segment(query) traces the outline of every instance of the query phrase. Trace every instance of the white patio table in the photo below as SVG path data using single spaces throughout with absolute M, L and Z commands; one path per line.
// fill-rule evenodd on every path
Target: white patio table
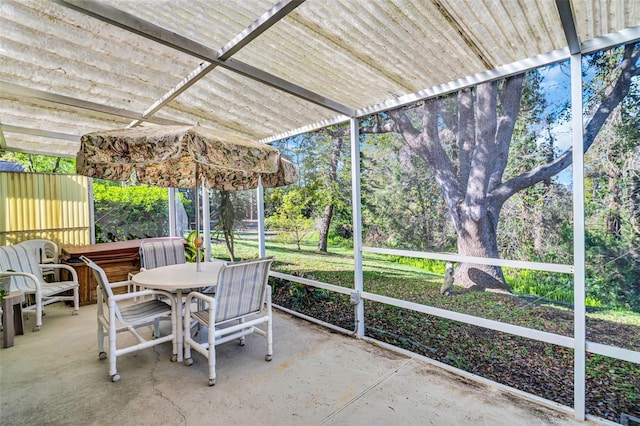
M 183 344 L 184 340 L 182 322 L 183 315 L 182 300 L 182 290 L 196 288 L 208 287 L 217 285 L 219 273 L 225 262 L 220 260 L 212 260 L 214 261 L 200 263 L 200 271 L 196 271 L 196 263 L 185 263 L 165 266 L 151 269 L 140 272 L 132 276 L 131 281 L 141 287 L 176 292 L 177 308 L 177 317 L 173 320 L 180 321 L 176 328 L 178 352 L 177 357 L 178 362 L 183 362 Z

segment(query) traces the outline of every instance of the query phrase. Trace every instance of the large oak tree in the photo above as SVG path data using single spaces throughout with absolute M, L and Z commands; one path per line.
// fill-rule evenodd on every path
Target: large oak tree
M 572 164 L 573 153 L 571 148 L 545 163 L 529 169 L 517 175 L 506 177 L 505 172 L 516 123 L 522 104 L 524 75 L 516 75 L 503 80 L 484 83 L 472 89 L 462 89 L 455 94 L 456 108 L 447 108 L 442 98 L 434 98 L 423 101 L 419 105 L 386 112 L 390 119 L 362 129 L 363 133 L 395 132 L 401 135 L 404 143 L 432 168 L 437 183 L 445 199 L 448 212 L 453 221 L 457 235 L 458 252 L 463 255 L 494 258 L 500 257 L 496 238 L 501 210 L 505 202 L 516 193 L 554 176 Z M 584 152 L 589 149 L 609 116 L 627 95 L 631 86 L 632 78 L 639 75 L 638 61 L 640 42 L 624 47 L 614 68 L 609 70 L 610 83 L 586 118 L 584 129 Z M 509 291 L 500 267 L 474 264 L 460 264 L 456 272 L 457 284 L 470 288 Z M 445 150 L 443 138 L 455 136 L 455 150 L 450 153 Z

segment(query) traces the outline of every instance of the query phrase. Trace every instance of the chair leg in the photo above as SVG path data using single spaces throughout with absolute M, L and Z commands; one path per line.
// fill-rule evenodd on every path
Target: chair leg
M 266 304 L 267 315 L 268 319 L 266 325 L 267 355 L 266 353 L 265 360 L 271 362 L 273 354 L 273 341 L 272 324 L 273 320 L 272 309 L 272 304 L 271 287 L 267 285 Z
M 116 321 L 114 312 L 115 310 L 115 306 L 110 306 L 109 313 L 109 328 L 108 332 L 109 346 L 109 374 L 113 382 L 116 382 L 120 380 L 120 376 L 117 372 L 116 361 L 117 363 L 117 351 L 116 342 L 117 336 Z M 110 302 L 111 305 L 111 299 Z
M 272 323 L 272 317 L 270 316 L 266 324 L 266 331 L 267 349 L 267 353 L 265 357 L 266 362 L 267 361 L 271 361 L 272 359 L 273 354 L 273 350 Z
M 79 309 L 79 286 L 77 287 L 75 287 L 73 291 L 74 297 L 74 308 L 72 312 L 72 315 L 78 315 Z
M 98 319 L 97 340 L 99 352 L 99 359 L 101 360 L 106 359 L 107 355 L 105 351 L 104 350 L 104 345 L 105 331 L 103 326 L 100 322 Z
M 245 344 L 245 337 L 244 335 L 239 338 L 239 344 L 240 346 L 244 346 Z M 241 324 L 245 322 L 245 320 L 244 318 L 240 318 L 239 320 L 239 324 Z
M 193 361 L 191 355 L 191 344 L 190 339 L 192 338 L 190 332 L 191 325 L 190 322 L 190 315 L 183 311 L 184 315 L 183 324 L 179 325 L 184 328 L 182 335 L 184 340 L 183 348 L 184 354 L 184 364 L 187 366 L 193 365 Z M 176 322 L 180 322 L 180 319 L 176 317 Z M 180 300 L 176 303 L 182 303 Z
M 42 298 L 40 294 L 36 294 L 35 296 L 36 306 L 36 323 L 33 329 L 34 332 L 40 331 L 42 324 L 43 309 L 42 306 Z
M 209 328 L 208 332 L 209 334 L 209 338 L 208 357 L 207 355 L 208 361 L 209 375 L 208 386 L 214 386 L 216 382 L 216 369 L 215 371 L 216 358 L 215 339 L 214 335 L 215 331 L 213 328 Z

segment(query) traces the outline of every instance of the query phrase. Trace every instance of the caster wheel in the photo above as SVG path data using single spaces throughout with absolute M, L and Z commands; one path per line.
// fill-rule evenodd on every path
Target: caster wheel
M 99 359 L 102 360 L 106 359 L 107 357 L 107 356 L 106 352 L 100 352 L 99 355 Z
M 39 329 L 42 327 L 38 326 L 34 326 L 32 330 L 33 332 L 37 332 L 41 330 Z
M 170 359 L 171 362 L 177 362 L 177 358 L 178 360 L 177 354 L 172 354 L 171 358 Z
M 122 377 L 118 374 L 115 374 L 111 377 L 113 383 L 114 382 L 118 382 L 121 378 Z
M 78 311 L 74 311 L 76 310 L 72 311 L 72 315 L 77 316 L 78 315 Z
M 194 363 L 193 362 L 192 358 L 188 358 L 184 360 L 184 365 L 186 366 L 190 366 Z
M 265 361 L 271 361 L 272 359 L 272 355 L 269 355 L 269 354 L 265 356 Z
M 216 379 L 209 379 L 208 384 L 209 386 L 213 386 L 215 385 Z

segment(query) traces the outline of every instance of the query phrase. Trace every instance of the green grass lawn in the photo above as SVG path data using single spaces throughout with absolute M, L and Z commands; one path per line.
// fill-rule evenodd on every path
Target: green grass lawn
M 415 266 L 399 263 L 391 256 L 372 253 L 363 253 L 363 283 L 365 291 L 432 306 L 550 332 L 543 326 L 545 321 L 530 313 L 534 303 L 523 299 L 517 304 L 509 306 L 509 310 L 505 309 L 505 303 L 514 297 L 490 293 L 470 292 L 456 286 L 456 297 L 447 297 L 439 295 L 438 291 L 442 282 L 442 275 L 430 272 Z M 331 247 L 328 253 L 321 253 L 316 250 L 317 241 L 302 241 L 300 250 L 294 245 L 267 239 L 266 251 L 268 255 L 274 255 L 275 259 L 272 270 L 353 289 L 354 283 L 354 265 L 352 248 Z M 600 309 L 589 313 L 588 317 L 612 322 L 640 327 L 640 312 Z M 235 241 L 235 254 L 238 259 L 254 258 L 258 256 L 258 241 L 249 234 Z M 224 243 L 212 244 L 212 257 L 229 260 L 229 256 Z M 570 308 L 548 304 L 556 310 L 571 312 Z M 571 335 L 573 330 L 572 322 L 562 334 Z M 546 306 L 544 300 L 538 300 L 535 304 Z

